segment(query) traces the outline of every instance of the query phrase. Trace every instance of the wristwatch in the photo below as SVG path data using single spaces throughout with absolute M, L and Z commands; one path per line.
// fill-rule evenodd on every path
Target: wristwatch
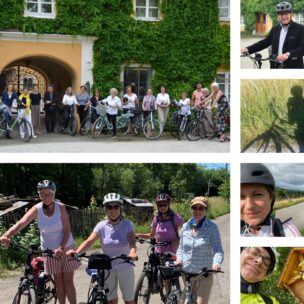
M 289 59 L 290 55 L 290 52 L 287 52 L 286 54 L 288 57 Z

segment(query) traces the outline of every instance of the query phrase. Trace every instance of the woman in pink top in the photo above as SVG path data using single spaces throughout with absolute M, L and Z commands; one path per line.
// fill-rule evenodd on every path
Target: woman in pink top
M 159 246 L 156 248 L 156 252 L 161 253 L 167 252 L 171 252 L 176 253 L 177 248 L 179 244 L 179 240 L 178 229 L 182 225 L 184 221 L 180 215 L 174 213 L 170 206 L 171 198 L 168 194 L 164 193 L 160 193 L 156 198 L 157 210 L 151 224 L 151 232 L 146 234 L 137 234 L 137 237 L 144 238 L 146 239 L 155 237 L 157 241 L 168 241 L 173 244 L 170 246 Z
M 54 275 L 57 295 L 60 304 L 65 304 L 67 298 L 70 304 L 76 304 L 76 292 L 73 280 L 74 270 L 78 268 L 81 264 L 77 261 L 68 261 L 64 253 L 68 250 L 74 248 L 74 241 L 71 232 L 68 214 L 64 205 L 55 199 L 56 185 L 51 181 L 45 180 L 37 183 L 37 188 L 41 201 L 42 201 L 31 208 L 19 221 L 0 237 L 0 243 L 8 248 L 11 237 L 12 237 L 31 223 L 34 219 L 38 219 L 38 225 L 40 233 L 41 246 L 43 250 L 50 249 L 54 251 L 55 258 L 50 257 L 44 258 L 45 269 L 46 273 Z

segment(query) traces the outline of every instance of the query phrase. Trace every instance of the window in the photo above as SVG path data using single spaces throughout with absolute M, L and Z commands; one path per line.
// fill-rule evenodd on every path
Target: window
M 55 5 L 55 0 L 26 0 L 25 3 L 25 9 L 24 16 L 30 16 L 40 18 L 55 18 L 55 13 L 54 9 Z
M 215 81 L 219 84 L 220 90 L 225 94 L 229 101 L 230 103 L 230 73 L 228 72 L 218 72 Z
M 159 0 L 135 0 L 135 6 L 134 11 L 135 9 L 135 15 L 137 19 L 150 20 L 159 20 L 159 11 L 158 6 Z
M 230 0 L 218 0 L 219 14 L 219 19 L 223 21 L 229 21 L 230 19 Z
M 131 85 L 135 94 L 137 94 L 139 101 L 142 101 L 143 98 L 146 94 L 147 90 L 151 87 L 152 69 L 149 65 L 139 65 L 133 64 L 133 65 L 125 67 L 122 73 L 122 79 L 123 91 L 125 94 L 125 90 L 126 86 Z
M 294 21 L 300 24 L 304 24 L 304 17 L 303 13 L 294 13 L 293 16 L 293 21 Z

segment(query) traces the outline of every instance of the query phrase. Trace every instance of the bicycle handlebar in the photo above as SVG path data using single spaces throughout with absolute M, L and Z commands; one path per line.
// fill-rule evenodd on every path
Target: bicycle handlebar
M 242 57 L 247 57 L 254 61 L 256 64 L 257 62 L 260 68 L 261 66 L 261 62 L 264 61 L 270 61 L 277 64 L 282 66 L 283 64 L 283 62 L 277 60 L 277 55 L 273 54 L 266 58 L 262 58 L 262 55 L 259 53 L 255 53 L 253 57 L 250 53 L 245 53 L 240 56 Z
M 131 261 L 133 260 L 132 257 L 122 254 L 121 255 L 113 257 L 110 257 L 111 262 L 112 261 L 120 259 L 124 261 L 124 263 L 129 263 L 135 266 L 133 262 Z M 72 253 L 71 256 L 72 258 L 69 260 L 75 259 L 79 260 L 83 258 L 89 259 L 90 255 L 87 255 L 86 252 L 81 252 L 83 253 Z M 136 259 L 137 262 L 138 258 L 138 256 Z
M 147 243 L 154 246 L 171 246 L 172 244 L 172 242 L 170 241 L 156 241 L 156 239 L 154 238 L 150 238 L 150 240 L 143 239 L 138 237 L 135 237 L 135 238 L 140 244 Z
M 15 250 L 19 250 L 26 251 L 31 254 L 48 256 L 53 257 L 54 253 L 54 251 L 50 249 L 43 250 L 39 249 L 36 249 L 37 246 L 33 245 L 30 245 L 30 248 L 27 248 L 16 243 L 12 242 L 11 242 L 9 246 L 9 248 Z

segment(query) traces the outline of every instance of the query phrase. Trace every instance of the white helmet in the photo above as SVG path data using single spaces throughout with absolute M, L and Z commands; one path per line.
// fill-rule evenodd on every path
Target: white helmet
M 104 204 L 104 206 L 112 202 L 116 202 L 121 205 L 123 205 L 123 200 L 122 200 L 120 195 L 116 193 L 108 193 L 108 194 L 104 196 L 103 206 Z

